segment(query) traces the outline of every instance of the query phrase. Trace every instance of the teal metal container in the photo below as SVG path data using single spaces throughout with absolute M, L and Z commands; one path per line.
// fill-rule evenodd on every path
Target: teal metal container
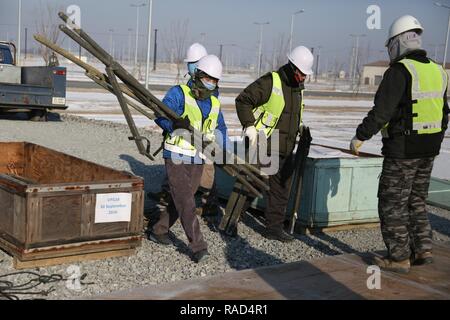
M 432 177 L 430 183 L 429 193 L 427 201 L 428 204 L 442 208 L 450 211 L 450 181 L 448 180 Z
M 329 154 L 325 153 L 328 148 L 312 146 L 310 156 L 307 160 L 303 180 L 302 197 L 300 211 L 297 221 L 297 225 L 310 228 L 319 228 L 343 225 L 369 223 L 378 222 L 377 196 L 378 182 L 382 167 L 383 158 L 378 156 L 368 157 L 356 157 L 344 152 L 329 148 Z M 226 200 L 230 194 L 235 180 L 220 170 L 216 170 L 216 182 L 218 187 L 219 195 Z M 264 210 L 265 206 L 265 198 L 257 198 L 251 203 L 253 208 Z M 296 190 L 292 189 L 290 193 L 291 198 L 287 207 L 292 207 Z
M 308 158 L 304 175 L 300 214 L 297 221 L 301 226 L 310 227 L 326 227 L 342 225 L 378 222 L 377 193 L 379 176 L 381 172 L 383 159 L 379 157 L 361 158 L 342 158 L 314 159 Z

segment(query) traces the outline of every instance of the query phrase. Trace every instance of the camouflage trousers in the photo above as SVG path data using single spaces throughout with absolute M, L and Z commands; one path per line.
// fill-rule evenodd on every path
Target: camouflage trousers
M 395 261 L 400 261 L 408 259 L 412 253 L 416 253 L 431 252 L 432 246 L 432 240 L 431 227 L 428 218 L 425 201 L 428 195 L 428 191 L 434 158 L 412 159 L 400 159 L 384 158 L 383 167 L 379 182 L 378 199 L 378 206 L 382 236 L 388 251 L 388 256 Z

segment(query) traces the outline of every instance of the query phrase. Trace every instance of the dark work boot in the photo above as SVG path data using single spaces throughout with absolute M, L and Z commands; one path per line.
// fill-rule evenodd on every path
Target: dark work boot
M 207 249 L 204 249 L 197 252 L 193 253 L 193 258 L 194 262 L 199 263 L 201 263 L 207 260 L 208 259 L 209 253 Z
M 155 201 L 155 202 L 164 206 L 168 206 L 169 203 L 171 199 L 171 197 L 170 193 L 164 190 L 163 190 L 159 192 L 148 192 L 147 195 L 150 198 Z
M 265 232 L 264 236 L 268 239 L 273 240 L 277 240 L 283 242 L 290 242 L 294 240 L 295 238 L 291 235 L 287 233 L 282 229 L 275 230 L 267 229 Z
M 212 217 L 217 216 L 219 213 L 219 209 L 218 205 L 214 204 L 207 203 L 203 206 L 202 211 L 202 216 L 207 217 L 205 216 Z
M 168 246 L 169 245 L 173 245 L 173 243 L 168 234 L 166 234 L 158 235 L 152 232 L 149 232 L 148 235 L 148 239 L 154 242 L 159 244 Z

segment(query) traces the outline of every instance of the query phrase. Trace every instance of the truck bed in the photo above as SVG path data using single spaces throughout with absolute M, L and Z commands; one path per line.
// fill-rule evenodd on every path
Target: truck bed
M 16 107 L 29 109 L 38 108 L 60 109 L 62 110 L 67 109 L 65 102 L 65 97 L 54 97 L 53 88 L 44 86 L 25 84 L 16 84 L 0 83 L 0 108 L 5 108 Z
M 7 109 L 19 109 L 23 110 L 30 109 L 58 109 L 62 110 L 67 109 L 65 96 L 66 94 L 66 68 L 60 67 L 21 67 L 20 83 L 14 82 L 9 82 L 0 80 L 0 108 Z

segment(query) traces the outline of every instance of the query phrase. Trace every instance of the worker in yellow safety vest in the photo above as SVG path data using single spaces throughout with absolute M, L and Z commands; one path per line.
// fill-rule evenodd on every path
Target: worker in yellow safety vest
M 302 117 L 304 106 L 303 98 L 304 82 L 307 76 L 313 73 L 312 69 L 314 59 L 310 50 L 302 45 L 292 50 L 288 55 L 288 62 L 276 71 L 268 72 L 244 89 L 236 99 L 236 110 L 240 121 L 244 129 L 244 133 L 249 141 L 250 147 L 261 146 L 261 140 L 258 145 L 258 136 L 270 140 L 270 152 L 275 151 L 279 164 L 275 174 L 269 174 L 269 182 L 270 190 L 267 196 L 267 203 L 265 215 L 266 225 L 265 238 L 286 242 L 294 240 L 294 238 L 284 230 L 285 215 L 288 202 L 290 186 L 294 169 L 293 153 L 302 121 Z M 276 129 L 279 139 L 271 139 Z M 278 146 L 274 149 L 274 144 Z
M 438 64 L 430 59 L 422 48 L 422 34 L 424 29 L 415 17 L 408 15 L 399 18 L 391 25 L 386 45 L 390 59 L 390 66 L 385 73 L 375 96 L 374 106 L 358 127 L 349 147 L 356 155 L 364 142 L 380 131 L 382 135 L 384 162 L 379 182 L 378 195 L 379 201 L 378 206 L 382 235 L 388 251 L 385 258 L 375 258 L 375 264 L 384 269 L 396 272 L 407 273 L 412 265 L 432 263 L 432 234 L 427 214 L 425 201 L 427 197 L 434 158 L 438 155 L 448 124 L 448 115 L 447 92 L 448 76 L 444 69 Z
M 209 141 L 216 141 L 216 134 L 223 141 L 217 141 L 225 150 L 227 142 L 227 129 L 221 109 L 219 100 L 213 95 L 222 76 L 222 63 L 215 55 L 207 55 L 200 59 L 196 68 L 194 79 L 186 85 L 179 85 L 171 88 L 163 99 L 163 103 L 179 115 L 178 119 L 172 120 L 162 117 L 157 118 L 155 122 L 163 129 L 165 137 L 163 155 L 173 205 L 169 205 L 167 211 L 162 211 L 160 217 L 155 223 L 149 233 L 149 239 L 162 245 L 171 245 L 172 241 L 169 236 L 169 229 L 179 217 L 187 237 L 192 254 L 192 259 L 197 263 L 205 260 L 208 255 L 207 244 L 201 232 L 199 222 L 196 215 L 196 206 L 194 196 L 199 186 L 204 166 L 202 145 L 195 145 L 195 140 L 186 136 L 190 127 L 202 132 Z

